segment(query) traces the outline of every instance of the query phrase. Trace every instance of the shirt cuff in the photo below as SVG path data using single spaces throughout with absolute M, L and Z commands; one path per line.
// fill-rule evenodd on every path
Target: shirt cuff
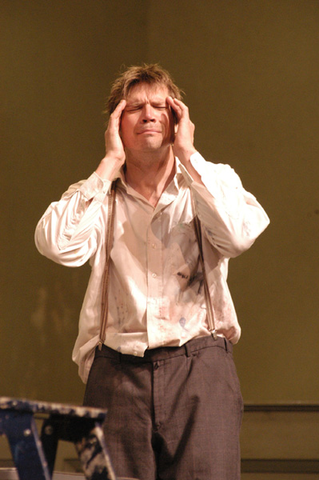
M 243 190 L 240 179 L 233 169 L 229 165 L 223 164 L 216 164 L 205 160 L 199 152 L 195 152 L 191 157 L 190 160 L 193 167 L 201 177 L 203 185 L 193 180 L 189 173 L 183 167 L 183 173 L 189 187 L 191 186 L 196 200 L 200 203 L 204 202 L 210 204 L 214 203 L 214 205 L 223 208 L 229 216 L 237 218 L 239 213 L 240 203 L 242 198 Z

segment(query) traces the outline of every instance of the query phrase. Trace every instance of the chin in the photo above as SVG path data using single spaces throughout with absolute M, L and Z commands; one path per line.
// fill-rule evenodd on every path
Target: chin
M 153 139 L 149 139 L 149 141 L 144 142 L 144 149 L 148 149 L 153 151 L 160 150 L 164 146 L 162 142 L 162 141 L 157 140 Z

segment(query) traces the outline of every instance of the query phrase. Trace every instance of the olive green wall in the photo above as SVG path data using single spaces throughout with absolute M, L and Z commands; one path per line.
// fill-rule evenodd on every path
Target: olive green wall
M 208 0 L 204 1 L 84 0 L 3 0 L 0 4 L 1 72 L 1 229 L 0 380 L 0 395 L 81 403 L 83 388 L 70 357 L 77 330 L 77 320 L 90 268 L 66 269 L 40 256 L 34 247 L 33 236 L 36 223 L 50 202 L 59 198 L 68 185 L 89 175 L 103 155 L 104 118 L 101 113 L 111 83 L 122 64 L 129 65 L 146 61 L 159 62 L 169 70 L 186 93 L 185 99 L 196 127 L 196 147 L 207 159 L 232 165 L 242 178 L 245 187 L 256 195 L 270 216 L 271 225 L 250 251 L 231 262 L 229 281 L 243 331 L 242 338 L 236 349 L 236 359 L 245 401 L 258 403 L 292 401 L 319 402 L 318 296 L 319 272 L 318 238 L 319 226 L 318 180 L 319 128 L 319 2 L 315 0 Z
M 20 396 L 44 400 L 81 403 L 83 388 L 77 374 L 77 368 L 71 361 L 71 352 L 77 332 L 77 321 L 88 278 L 89 268 L 69 269 L 56 265 L 39 255 L 34 246 L 33 236 L 36 223 L 50 202 L 59 198 L 68 185 L 88 176 L 95 168 L 104 151 L 103 139 L 105 118 L 102 113 L 110 84 L 123 63 L 136 63 L 145 58 L 147 42 L 145 38 L 146 18 L 145 3 L 140 1 L 34 0 L 5 0 L 0 2 L 1 70 L 3 80 L 1 107 L 1 207 L 1 301 L 0 324 L 1 332 L 0 395 Z

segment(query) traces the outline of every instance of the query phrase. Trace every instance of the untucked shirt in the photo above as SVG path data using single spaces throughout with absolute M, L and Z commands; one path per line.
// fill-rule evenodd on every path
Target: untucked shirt
M 109 304 L 105 344 L 111 348 L 125 354 L 143 356 L 145 350 L 163 346 L 179 346 L 193 338 L 208 335 L 203 278 L 193 220 L 192 196 L 196 211 L 202 225 L 204 259 L 217 333 L 236 343 L 240 336 L 240 328 L 227 283 L 228 260 L 248 249 L 269 223 L 267 215 L 253 195 L 245 191 L 238 176 L 230 166 L 206 162 L 197 151 L 191 158 L 192 165 L 200 175 L 204 185 L 195 182 L 176 157 L 176 176 L 164 191 L 155 209 L 146 199 L 127 184 L 122 171 L 118 175 L 114 223 L 114 236 L 109 265 Z M 89 260 L 91 267 L 91 274 L 80 315 L 78 336 L 73 351 L 73 359 L 79 366 L 79 376 L 86 382 L 99 338 L 101 317 L 102 283 L 105 264 L 105 247 L 108 210 L 108 198 L 111 182 L 101 178 L 94 172 L 88 179 L 71 186 L 59 201 L 51 204 L 37 225 L 35 239 L 38 250 L 44 255 L 61 264 L 73 267 L 80 266 Z

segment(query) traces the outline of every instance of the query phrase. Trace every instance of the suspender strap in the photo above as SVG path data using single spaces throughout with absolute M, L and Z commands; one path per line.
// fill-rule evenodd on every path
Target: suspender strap
M 101 310 L 101 319 L 99 341 L 99 350 L 101 350 L 103 343 L 104 345 L 105 337 L 107 320 L 108 312 L 108 294 L 109 272 L 109 266 L 110 252 L 112 247 L 114 231 L 114 221 L 116 190 L 116 181 L 113 181 L 111 187 L 108 197 L 108 217 L 107 224 L 105 257 L 105 267 L 103 277 L 102 289 Z
M 211 334 L 215 341 L 218 338 L 215 326 L 214 315 L 210 294 L 208 284 L 203 252 L 202 239 L 202 232 L 200 220 L 195 211 L 194 203 L 193 201 L 194 221 L 194 227 L 198 245 L 199 247 L 200 262 L 201 262 L 203 277 L 204 289 L 205 299 L 207 311 L 207 315 L 208 327 Z

